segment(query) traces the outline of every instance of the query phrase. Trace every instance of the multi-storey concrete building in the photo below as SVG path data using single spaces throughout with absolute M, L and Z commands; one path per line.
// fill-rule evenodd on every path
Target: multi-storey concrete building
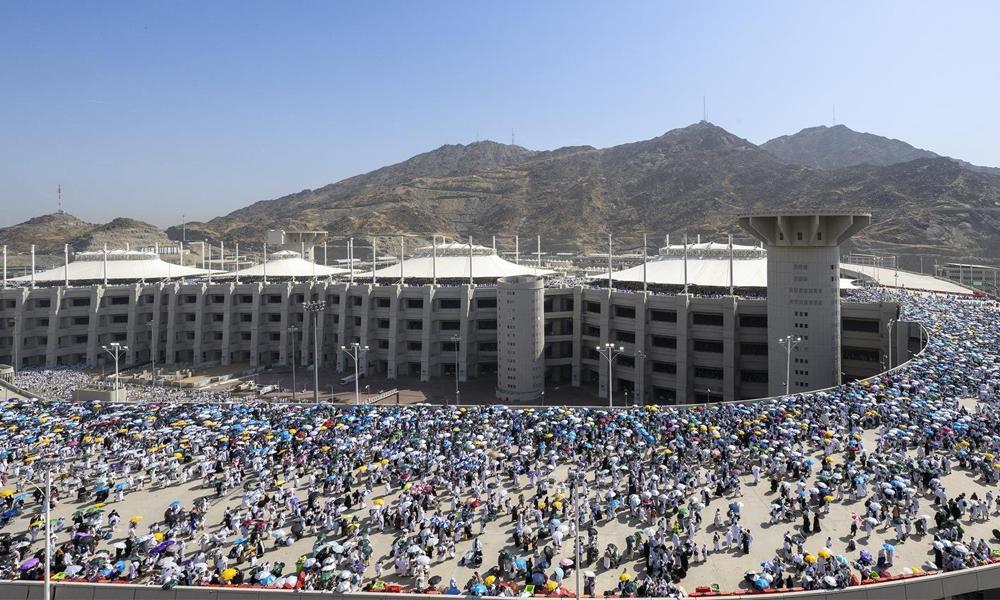
M 340 279 L 311 277 L 312 265 L 279 268 L 276 261 L 265 278 L 162 281 L 85 280 L 65 282 L 63 277 L 36 278 L 51 285 L 0 288 L 0 361 L 20 366 L 101 365 L 108 359 L 100 348 L 114 341 L 129 346 L 124 366 L 155 364 L 167 367 L 224 365 L 236 369 L 311 364 L 341 372 L 354 368 L 339 348 L 356 342 L 369 348 L 360 366 L 361 372 L 391 379 L 456 377 L 460 380 L 491 377 L 502 400 L 526 402 L 537 401 L 546 384 L 588 387 L 607 397 L 610 388 L 619 402 L 674 403 L 749 399 L 769 395 L 785 380 L 785 352 L 776 337 L 786 329 L 785 313 L 772 311 L 763 293 L 759 251 L 745 253 L 746 264 L 733 266 L 734 248 L 728 245 L 730 264 L 720 268 L 718 257 L 705 256 L 703 267 L 730 274 L 715 286 L 699 279 L 700 296 L 685 292 L 679 281 L 651 281 L 647 289 L 634 291 L 567 283 L 554 277 L 546 286 L 538 270 L 505 261 L 488 248 L 454 245 L 421 252 L 393 272 L 382 270 L 366 282 L 357 274 Z M 907 359 L 919 347 L 921 332 L 912 324 L 889 325 L 899 315 L 896 303 L 854 304 L 827 294 L 840 310 L 824 309 L 841 342 L 827 365 L 839 364 L 837 377 L 849 379 L 868 376 Z M 790 370 L 793 380 L 810 381 L 811 357 L 794 350 Z M 610 371 L 596 347 L 609 342 L 624 349 Z M 681 277 L 679 269 L 664 262 L 651 271 Z M 304 310 L 304 302 L 325 301 L 324 310 L 314 314 Z M 103 256 L 101 268 L 74 267 L 94 278 L 104 277 Z M 734 282 L 741 289 L 752 293 L 728 293 Z M 825 386 L 832 375 L 809 387 Z

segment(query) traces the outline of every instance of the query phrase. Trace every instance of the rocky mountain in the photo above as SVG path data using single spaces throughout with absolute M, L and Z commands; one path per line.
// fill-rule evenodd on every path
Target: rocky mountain
M 33 218 L 25 222 L 4 228 L 0 228 L 0 244 L 8 245 L 8 251 L 12 253 L 30 253 L 30 245 L 35 243 L 37 255 L 62 255 L 64 246 L 68 243 L 72 251 L 99 250 L 106 244 L 111 248 L 123 248 L 127 244 L 133 247 L 147 245 L 172 243 L 163 231 L 151 224 L 128 218 L 117 218 L 107 224 L 94 224 L 85 222 L 66 212 L 59 212 Z
M 905 142 L 869 133 L 855 131 L 843 125 L 837 125 L 832 127 L 822 126 L 807 128 L 791 135 L 780 136 L 764 143 L 761 147 L 785 162 L 827 170 L 862 165 L 887 166 L 925 158 L 941 158 L 937 153 L 915 147 Z M 1000 175 L 999 168 L 977 166 L 962 160 L 951 159 L 969 170 Z
M 815 128 L 759 146 L 704 121 L 647 140 L 601 149 L 583 145 L 542 152 L 494 142 L 444 146 L 399 163 L 319 188 L 253 204 L 207 222 L 186 223 L 187 239 L 235 242 L 257 247 L 268 229 L 329 231 L 332 237 L 413 234 L 429 237 L 433 233 L 484 241 L 493 236 L 542 234 L 545 251 L 602 248 L 611 232 L 618 247 L 635 247 L 646 230 L 652 244 L 661 242 L 663 234 L 698 233 L 708 237 L 739 233 L 734 216 L 753 209 L 810 208 L 871 209 L 875 223 L 855 239 L 849 249 L 896 254 L 903 265 L 914 267 L 923 256 L 928 266 L 936 259 L 1000 263 L 1000 175 L 893 140 L 840 128 Z M 0 231 L 0 241 L 23 253 L 33 241 L 41 251 L 59 252 L 67 240 L 77 249 L 167 242 L 152 225 L 122 218 L 105 225 L 91 225 L 64 213 L 41 217 Z M 170 239 L 182 239 L 181 226 L 168 228 Z M 497 243 L 508 247 L 512 242 L 501 237 Z
M 876 223 L 856 240 L 855 249 L 897 253 L 905 263 L 915 264 L 917 254 L 985 261 L 1000 258 L 1000 176 L 973 171 L 950 159 L 917 150 L 909 161 L 900 146 L 891 161 L 887 152 L 863 151 L 864 156 L 878 156 L 883 165 L 854 164 L 836 169 L 798 164 L 775 154 L 774 148 L 799 142 L 788 141 L 762 148 L 705 121 L 648 140 L 601 149 L 585 146 L 538 152 L 491 142 L 443 147 L 404 162 L 320 188 L 254 204 L 209 222 L 188 224 L 188 237 L 256 241 L 270 228 L 328 230 L 334 236 L 406 233 L 439 233 L 485 240 L 492 235 L 542 233 L 547 249 L 600 247 L 609 231 L 624 245 L 635 244 L 644 229 L 657 241 L 663 233 L 699 232 L 705 235 L 735 234 L 734 216 L 746 210 L 783 207 L 872 208 Z M 168 231 L 175 240 L 181 232 L 176 227 Z
M 69 242 L 73 250 L 94 250 L 102 248 L 105 244 L 110 248 L 122 248 L 127 244 L 134 249 L 143 246 L 165 245 L 172 244 L 164 231 L 155 226 L 148 223 L 128 218 L 117 218 L 108 223 L 95 226 L 84 234 L 78 236 Z

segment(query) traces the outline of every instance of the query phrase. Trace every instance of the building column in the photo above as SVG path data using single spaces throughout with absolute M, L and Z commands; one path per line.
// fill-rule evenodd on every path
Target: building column
M 647 307 L 649 292 L 636 292 L 635 297 L 635 339 L 634 348 L 636 352 L 641 351 L 647 358 L 648 354 L 646 327 L 648 323 Z M 634 357 L 635 369 L 634 396 L 636 405 L 645 405 L 647 400 L 645 387 L 646 373 L 649 369 L 648 358 L 640 359 Z
M 676 347 L 675 351 L 676 363 L 676 403 L 681 404 L 686 404 L 692 401 L 689 395 L 689 386 L 691 375 L 691 368 L 688 361 L 690 353 L 690 345 L 688 332 L 690 319 L 689 310 L 690 296 L 686 294 L 678 294 L 676 305 Z
M 345 284 L 339 284 L 337 292 L 339 299 L 339 309 L 337 327 L 337 354 L 336 369 L 338 373 L 342 373 L 346 371 L 348 359 L 345 352 L 340 349 L 340 346 L 348 346 L 347 333 L 347 323 L 350 316 L 350 309 L 349 304 L 350 300 L 349 287 Z
M 578 286 L 573 289 L 573 312 L 572 325 L 573 329 L 571 371 L 571 385 L 578 388 L 581 384 L 582 362 L 583 346 L 582 348 L 583 312 L 582 310 L 584 301 L 583 294 L 583 286 Z
M 206 284 L 199 284 L 196 290 L 195 319 L 195 325 L 192 362 L 195 367 L 201 365 L 205 362 L 202 355 L 205 323 L 204 312 L 205 314 L 205 298 L 207 289 Z
M 423 295 L 422 321 L 421 340 L 421 371 L 420 380 L 423 382 L 430 381 L 432 366 L 431 357 L 436 355 L 436 353 L 431 353 L 431 349 L 433 337 L 432 334 L 433 322 L 432 317 L 434 312 L 432 308 L 432 304 L 435 296 L 435 288 L 429 284 L 422 287 Z
M 371 319 L 373 286 L 370 284 L 364 284 L 361 288 L 362 305 L 361 308 L 361 326 L 359 334 L 359 343 L 361 347 L 370 346 L 371 336 L 370 337 Z M 358 364 L 359 374 L 367 376 L 369 372 L 368 366 L 369 362 L 369 352 L 364 352 L 363 356 L 359 356 L 360 363 Z
M 29 288 L 23 288 L 15 299 L 15 306 L 13 314 L 14 322 L 12 332 L 12 362 L 20 363 L 13 366 L 19 371 L 24 360 L 23 346 L 24 313 L 29 295 Z
M 279 358 L 278 363 L 286 367 L 291 366 L 291 361 L 295 359 L 293 355 L 290 359 L 288 354 L 291 349 L 289 346 L 290 342 L 288 335 L 288 327 L 291 325 L 289 317 L 290 296 L 292 289 L 292 284 L 288 283 L 282 286 L 281 295 L 280 326 L 279 339 Z
M 177 300 L 178 284 L 174 283 L 170 283 L 167 287 L 168 300 L 167 321 L 167 330 L 165 346 L 165 357 L 164 364 L 173 366 L 176 365 L 176 354 L 177 310 L 178 305 Z
M 323 307 L 325 309 L 315 314 L 315 318 L 317 319 L 315 332 L 316 336 L 316 343 L 314 347 L 318 348 L 318 355 L 314 357 L 315 368 L 321 368 L 325 366 L 325 317 L 328 307 Z M 314 282 L 312 288 L 316 293 L 318 301 L 325 301 L 326 295 L 326 283 L 319 284 Z
M 600 338 L 599 345 L 610 342 L 615 343 L 610 339 L 611 335 L 610 323 L 612 306 L 611 301 L 612 292 L 609 289 L 600 294 L 601 313 L 600 311 Z M 609 373 L 608 362 L 605 357 L 599 355 L 599 378 L 598 397 L 603 398 L 608 398 L 609 390 L 613 390 L 613 380 L 609 378 Z
M 723 368 L 723 384 L 722 391 L 723 401 L 730 401 L 737 400 L 736 394 L 739 378 L 737 366 L 737 350 L 736 346 L 738 342 L 737 329 L 737 300 L 735 296 L 725 296 L 723 308 L 723 354 L 722 358 Z
M 89 317 L 88 322 L 88 341 L 87 364 L 92 368 L 97 366 L 98 354 L 101 350 L 99 340 L 99 328 L 100 306 L 105 290 L 104 286 L 100 285 L 96 285 L 91 288 Z
M 129 348 L 126 352 L 125 365 L 129 366 L 137 364 L 137 335 L 142 331 L 142 337 L 145 338 L 145 333 L 144 324 L 138 323 L 138 302 L 141 288 L 140 284 L 133 284 L 131 288 L 129 296 L 128 317 L 126 337 L 126 344 Z
M 232 317 L 233 304 L 232 299 L 235 287 L 235 283 L 230 283 L 224 287 L 223 300 L 223 325 L 220 364 L 228 367 L 231 363 L 231 339 Z
M 47 332 L 46 365 L 49 369 L 55 367 L 58 363 L 59 333 L 60 329 L 59 322 L 62 301 L 65 291 L 65 287 L 59 286 L 50 289 L 49 322 Z
M 307 367 L 312 364 L 310 358 L 313 346 L 312 341 L 313 336 L 311 314 L 302 307 L 304 306 L 298 305 L 302 312 L 303 318 L 301 328 L 300 344 L 299 348 L 300 354 L 300 366 Z M 306 302 L 311 296 L 311 282 L 298 285 L 306 287 L 302 292 L 303 298 Z M 291 310 L 292 304 L 290 301 L 289 306 L 289 310 Z M 293 292 L 297 291 L 293 287 Z
M 396 379 L 398 375 L 398 366 L 400 350 L 399 331 L 399 313 L 401 309 L 401 291 L 402 287 L 398 284 L 390 286 L 391 293 L 390 296 L 389 317 L 390 327 L 389 325 L 388 340 L 389 345 L 387 359 L 387 379 Z
M 165 285 L 161 283 L 153 286 L 154 296 L 153 305 L 152 320 L 153 324 L 150 337 L 151 355 L 156 357 L 156 362 L 162 364 L 158 352 L 160 341 L 161 316 L 162 294 Z
M 251 321 L 250 327 L 251 331 L 250 347 L 249 351 L 250 357 L 250 368 L 260 368 L 260 328 L 261 300 L 264 293 L 264 287 L 263 283 L 256 283 L 250 290 L 252 294 Z
M 469 362 L 469 357 L 476 355 L 469 347 L 469 341 L 471 336 L 470 326 L 470 308 L 474 294 L 475 289 L 471 284 L 466 284 L 462 287 L 463 291 L 460 304 L 459 320 L 460 324 L 459 335 L 459 348 L 457 369 L 459 381 L 464 382 L 468 380 Z

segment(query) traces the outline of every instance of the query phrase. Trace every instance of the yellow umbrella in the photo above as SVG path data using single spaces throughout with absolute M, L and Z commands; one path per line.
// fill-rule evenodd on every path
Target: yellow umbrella
M 4 491 L 0 491 L 0 497 L 6 498 L 11 496 L 13 495 L 13 491 L 9 490 L 2 490 Z
M 136 523 L 142 520 L 144 518 L 140 515 L 135 515 L 130 518 L 130 522 Z
M 487 585 L 492 585 L 496 580 L 496 576 L 492 575 L 489 575 L 484 578 L 484 583 Z
M 381 498 L 377 498 L 379 499 L 375 499 L 373 503 L 377 506 L 381 506 L 384 504 L 384 500 Z
M 546 591 L 550 592 L 554 591 L 558 588 L 558 584 L 555 581 L 550 580 L 546 581 L 545 586 Z
M 805 562 L 809 564 L 815 564 L 817 561 L 817 557 L 811 554 L 806 554 L 804 558 Z
M 622 582 L 628 581 L 631 579 L 631 575 L 626 572 L 623 571 L 620 575 L 619 577 L 619 581 Z
M 231 580 L 236 576 L 237 572 L 235 568 L 230 567 L 222 571 L 220 575 L 222 579 L 227 581 Z
M 825 547 L 817 552 L 818 556 L 825 559 L 829 559 L 832 556 L 830 552 Z
M 158 542 L 162 542 L 164 539 L 164 534 L 161 532 L 154 532 L 153 535 L 154 540 Z

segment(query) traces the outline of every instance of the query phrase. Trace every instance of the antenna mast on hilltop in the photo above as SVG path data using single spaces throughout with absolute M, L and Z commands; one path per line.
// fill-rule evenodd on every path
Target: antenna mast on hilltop
M 707 100 L 706 96 L 703 95 L 703 116 L 702 121 L 707 122 Z
M 515 145 L 515 133 L 513 128 L 512 127 L 511 134 L 511 145 Z
M 61 184 L 59 184 L 57 188 L 58 213 L 61 214 L 63 213 L 62 207 L 61 196 Z

